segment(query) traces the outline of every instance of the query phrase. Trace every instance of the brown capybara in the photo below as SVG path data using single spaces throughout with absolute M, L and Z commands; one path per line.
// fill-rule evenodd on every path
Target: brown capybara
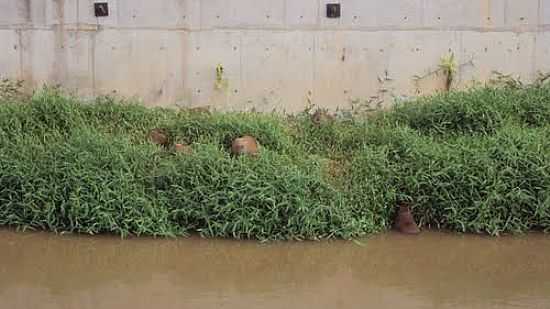
M 318 126 L 324 123 L 328 123 L 333 121 L 334 119 L 335 118 L 331 115 L 325 110 L 318 109 L 312 114 L 311 119 L 314 124 Z
M 156 128 L 150 131 L 149 136 L 150 141 L 155 144 L 160 145 L 167 147 L 169 143 L 169 138 L 167 133 L 165 130 Z
M 258 144 L 255 138 L 251 136 L 242 136 L 244 137 L 237 138 L 232 142 L 231 151 L 232 155 L 248 155 L 255 156 L 259 154 Z
M 187 154 L 191 154 L 192 152 L 192 147 L 186 144 L 182 144 L 178 143 L 174 145 L 174 151 L 177 153 Z
M 410 207 L 406 204 L 400 204 L 398 213 L 395 222 L 395 228 L 400 232 L 406 234 L 417 234 L 421 232 L 413 217 Z

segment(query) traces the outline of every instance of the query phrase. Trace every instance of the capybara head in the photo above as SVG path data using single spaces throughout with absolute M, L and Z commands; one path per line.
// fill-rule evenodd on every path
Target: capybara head
M 415 221 L 409 206 L 403 203 L 399 205 L 399 210 L 395 222 L 395 228 L 402 233 L 407 234 L 417 234 L 421 231 Z
M 255 156 L 259 154 L 258 144 L 255 138 L 251 136 L 242 136 L 244 137 L 237 138 L 233 140 L 231 148 L 231 153 L 234 155 L 250 155 Z

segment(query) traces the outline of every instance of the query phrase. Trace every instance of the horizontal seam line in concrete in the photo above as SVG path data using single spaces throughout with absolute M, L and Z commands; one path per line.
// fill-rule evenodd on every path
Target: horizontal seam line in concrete
M 530 33 L 550 30 L 550 25 L 546 25 L 529 27 L 501 27 L 497 28 L 477 27 L 423 27 L 411 28 L 389 27 L 367 27 L 359 28 L 355 27 L 351 28 L 342 27 L 336 28 L 294 28 L 290 29 L 286 28 L 235 28 L 231 27 L 223 28 L 222 27 L 205 29 L 195 29 L 183 27 L 132 27 L 110 26 L 86 24 L 65 24 L 63 28 L 67 31 L 97 31 L 110 30 L 133 31 L 164 31 L 207 32 L 222 31 L 235 32 L 239 31 L 250 32 L 296 32 L 300 31 L 313 32 L 341 31 L 356 32 L 373 32 L 396 31 L 400 32 L 425 31 L 466 31 L 486 33 L 498 32 Z M 48 26 L 10 25 L 0 25 L 0 30 L 52 30 L 56 29 L 56 25 Z

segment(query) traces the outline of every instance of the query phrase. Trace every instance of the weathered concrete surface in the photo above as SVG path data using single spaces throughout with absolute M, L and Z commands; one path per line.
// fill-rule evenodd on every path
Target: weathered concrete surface
M 92 95 L 93 93 L 92 66 L 93 59 L 90 55 L 91 41 L 92 34 L 88 32 L 72 31 L 42 30 L 26 30 L 21 32 L 22 51 L 21 74 L 19 77 L 29 82 L 29 86 L 38 87 L 46 83 L 51 84 L 60 84 L 72 91 L 74 91 L 82 95 Z
M 204 106 L 209 106 L 224 109 L 230 109 L 230 103 L 238 104 L 241 100 L 240 91 L 241 93 L 241 33 L 238 31 L 222 31 L 204 32 L 190 32 L 183 44 L 185 47 L 187 54 L 182 72 L 184 74 L 185 94 L 184 99 L 178 102 L 183 105 Z M 216 65 L 221 64 L 224 69 L 223 79 L 227 81 L 227 88 L 215 90 L 216 72 Z
M 285 1 L 279 0 L 234 0 L 230 1 L 224 0 L 210 0 L 201 2 L 201 29 L 222 28 L 284 28 L 285 24 Z
M 422 26 L 423 11 L 422 0 L 403 0 L 381 1 L 347 0 L 342 2 L 342 21 L 341 25 L 345 27 L 354 29 L 387 27 L 390 28 L 417 28 Z
M 535 65 L 537 73 L 544 73 L 550 72 L 550 61 L 547 59 L 550 59 L 550 32 L 542 32 L 536 34 L 535 40 L 536 40 L 535 47 L 536 45 Z
M 0 18 L 0 25 L 7 25 L 20 24 L 26 22 L 27 16 L 26 16 L 27 9 L 25 6 L 28 2 L 13 0 L 4 0 L 0 2 L 0 12 L 2 18 Z
M 54 63 L 56 59 L 56 53 L 57 49 L 54 42 L 54 36 L 55 34 L 53 30 L 36 30 L 25 30 L 21 32 L 22 52 L 22 56 L 21 69 L 22 73 L 21 78 L 29 82 L 32 87 L 37 87 L 47 82 L 54 84 L 62 82 L 60 75 L 62 72 L 60 71 L 67 67 L 58 62 L 58 68 L 54 67 Z M 59 54 L 58 60 L 62 60 L 63 54 Z
M 208 106 L 225 110 L 298 111 L 310 103 L 329 108 L 344 107 L 359 102 L 375 107 L 386 105 L 396 97 L 425 94 L 444 89 L 445 78 L 438 70 L 441 57 L 453 52 L 459 67 L 454 86 L 461 87 L 491 78 L 494 71 L 518 76 L 525 81 L 533 80 L 538 72 L 550 71 L 550 0 L 226 0 L 102 0 L 109 3 L 110 16 L 98 18 L 94 16 L 93 5 L 97 0 L 0 0 L 0 76 L 25 79 L 29 86 L 37 87 L 45 83 L 58 83 L 84 96 L 91 96 L 113 92 L 142 99 L 148 105 Z M 326 3 L 341 2 L 342 16 L 337 19 L 326 18 Z M 216 65 L 224 67 L 223 87 L 216 87 Z
M 461 71 L 461 81 L 481 80 L 485 80 L 491 77 L 493 71 L 497 71 L 505 74 L 511 74 L 520 77 L 524 81 L 529 81 L 534 79 L 537 68 L 535 61 L 535 33 L 508 33 L 506 32 L 498 33 L 463 32 L 462 37 L 462 56 L 464 60 L 471 59 L 472 65 L 464 67 Z
M 182 43 L 187 35 L 185 32 L 172 31 L 136 30 L 107 30 L 96 33 L 93 39 L 93 78 L 94 88 L 97 94 L 110 93 L 114 91 L 126 95 L 135 96 L 150 104 L 180 100 L 183 94 L 184 86 L 183 81 L 184 67 L 183 62 L 186 58 Z
M 314 73 L 314 60 L 313 56 L 315 40 L 314 34 L 307 32 L 277 32 L 265 35 L 262 31 L 249 33 L 242 38 L 241 88 L 245 99 L 244 106 L 239 106 L 240 109 L 248 109 L 252 107 L 260 111 L 270 111 L 274 109 L 281 111 L 294 112 L 303 108 L 307 102 L 308 93 L 313 89 Z
M 550 0 L 541 0 L 541 6 L 539 10 L 539 22 L 543 25 L 550 25 Z
M 459 1 L 453 0 L 425 0 L 425 25 L 435 27 L 459 27 L 466 28 L 493 29 L 498 25 L 503 26 L 505 13 L 504 8 L 505 2 L 501 0 L 463 0 Z
M 304 0 L 298 1 L 288 0 L 286 3 L 286 13 L 285 11 L 286 19 L 286 24 L 287 28 L 298 29 L 312 29 L 316 28 L 319 22 L 319 0 Z
M 0 30 L 0 49 L 2 53 L 0 57 L 0 76 L 15 77 L 20 76 L 21 72 L 20 73 L 21 53 L 21 48 L 19 38 L 20 36 L 16 30 Z

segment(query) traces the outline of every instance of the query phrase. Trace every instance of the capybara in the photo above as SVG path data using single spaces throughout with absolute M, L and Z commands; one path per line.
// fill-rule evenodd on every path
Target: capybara
M 186 144 L 182 144 L 178 143 L 174 145 L 174 151 L 177 153 L 187 154 L 191 154 L 192 152 L 192 147 Z
M 258 144 L 255 138 L 249 135 L 234 139 L 232 143 L 231 149 L 231 153 L 234 155 L 250 155 L 255 156 L 259 154 Z
M 333 121 L 334 119 L 335 118 L 326 111 L 327 110 L 318 109 L 312 114 L 311 119 L 314 124 L 318 126 L 324 123 L 328 123 Z
M 167 147 L 169 143 L 169 138 L 167 133 L 165 130 L 156 128 L 156 129 L 151 130 L 149 134 L 149 138 L 154 144 L 161 145 L 165 147 Z
M 395 228 L 400 232 L 406 234 L 417 234 L 421 232 L 413 217 L 410 207 L 406 204 L 403 203 L 399 205 L 399 210 L 396 219 L 395 224 Z

